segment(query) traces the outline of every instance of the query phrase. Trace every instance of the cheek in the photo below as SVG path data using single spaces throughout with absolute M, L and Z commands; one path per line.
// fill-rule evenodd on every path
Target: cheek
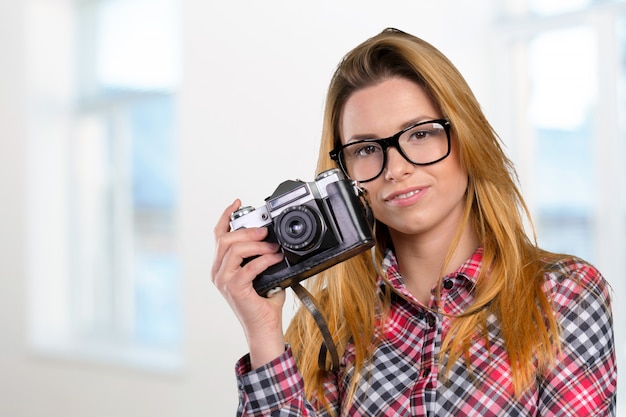
M 440 178 L 447 178 L 452 182 L 451 186 L 454 188 L 461 188 L 466 191 L 468 183 L 468 173 L 461 162 L 458 150 L 458 148 L 456 140 L 453 144 L 453 148 L 449 157 L 445 159 L 440 167 L 444 169 L 440 172 Z
M 446 171 L 441 173 L 440 176 L 444 185 L 444 192 L 451 193 L 450 198 L 457 198 L 461 195 L 464 195 L 468 186 L 468 174 L 460 165 L 455 163 L 447 167 Z

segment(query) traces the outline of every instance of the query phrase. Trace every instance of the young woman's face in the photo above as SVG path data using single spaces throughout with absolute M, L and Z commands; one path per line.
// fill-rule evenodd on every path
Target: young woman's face
M 447 236 L 457 230 L 463 213 L 464 197 L 468 183 L 467 174 L 461 166 L 456 141 L 451 140 L 451 154 L 446 159 L 429 166 L 417 166 L 404 159 L 394 147 L 387 148 L 387 164 L 377 179 L 361 184 L 368 192 L 370 203 L 376 218 L 388 226 L 393 237 L 433 233 Z M 340 122 L 341 139 L 343 144 L 362 139 L 386 138 L 416 122 L 443 118 L 440 111 L 421 86 L 404 78 L 390 78 L 376 85 L 353 92 L 345 104 Z

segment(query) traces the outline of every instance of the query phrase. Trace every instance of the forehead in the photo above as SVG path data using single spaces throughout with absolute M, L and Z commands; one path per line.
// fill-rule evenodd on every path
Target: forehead
M 402 78 L 391 78 L 372 86 L 355 91 L 346 101 L 341 114 L 339 129 L 343 144 L 355 136 L 363 136 L 382 137 L 391 135 L 406 127 L 408 123 L 423 119 L 439 118 L 440 114 L 434 102 L 420 85 L 412 81 Z

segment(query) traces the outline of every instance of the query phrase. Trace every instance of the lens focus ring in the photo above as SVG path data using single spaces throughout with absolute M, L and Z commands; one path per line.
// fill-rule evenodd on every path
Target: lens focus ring
M 316 246 L 320 240 L 324 228 L 317 213 L 307 206 L 292 206 L 283 211 L 277 220 L 275 226 L 279 242 L 284 248 L 294 251 L 305 251 Z

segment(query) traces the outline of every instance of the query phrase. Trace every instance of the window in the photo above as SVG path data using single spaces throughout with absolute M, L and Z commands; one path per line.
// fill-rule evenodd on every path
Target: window
M 531 88 L 529 100 L 529 113 L 534 139 L 534 155 L 531 179 L 533 186 L 538 236 L 542 245 L 552 250 L 573 253 L 586 259 L 593 259 L 593 211 L 592 202 L 597 200 L 596 191 L 597 171 L 593 170 L 593 137 L 594 133 L 592 113 L 597 92 L 596 80 L 597 64 L 596 40 L 594 32 L 587 27 L 574 27 L 543 32 L 533 37 L 529 43 L 528 54 Z
M 39 126 L 31 132 L 30 206 L 47 209 L 45 213 L 35 208 L 31 214 L 31 341 L 38 349 L 142 366 L 176 369 L 180 364 L 179 352 L 182 341 L 182 317 L 179 262 L 176 247 L 177 178 L 176 174 L 176 91 L 179 74 L 179 52 L 175 0 L 87 0 L 77 2 L 35 3 L 28 13 L 31 33 L 30 81 L 34 86 L 31 96 Z M 50 12 L 67 23 L 68 29 L 59 31 L 56 19 L 50 24 Z M 49 56 L 40 53 L 49 49 Z
M 513 154 L 534 219 L 539 245 L 549 250 L 575 254 L 595 264 L 609 281 L 613 289 L 616 349 L 619 369 L 626 366 L 626 344 L 623 319 L 626 312 L 619 300 L 626 296 L 626 286 L 622 274 L 626 267 L 626 142 L 624 124 L 626 113 L 626 1 L 588 0 L 543 2 L 538 0 L 508 2 L 511 7 L 503 13 L 497 29 L 502 39 L 499 47 L 509 70 L 501 81 L 514 97 L 509 109 L 512 114 L 511 133 Z M 626 409 L 618 403 L 618 416 L 626 416 Z M 620 374 L 619 390 L 623 390 L 624 382 Z

